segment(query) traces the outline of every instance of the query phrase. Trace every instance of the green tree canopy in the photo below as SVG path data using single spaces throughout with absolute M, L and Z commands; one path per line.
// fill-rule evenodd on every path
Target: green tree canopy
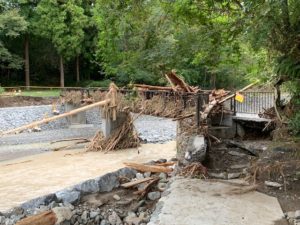
M 20 69 L 22 66 L 22 59 L 18 56 L 14 54 L 11 53 L 5 46 L 5 41 L 8 39 L 16 38 L 17 37 L 23 32 L 27 29 L 27 23 L 24 19 L 19 13 L 20 12 L 16 9 L 10 8 L 9 5 L 3 4 L 5 3 L 0 3 L 0 59 L 0 67 L 3 69 Z

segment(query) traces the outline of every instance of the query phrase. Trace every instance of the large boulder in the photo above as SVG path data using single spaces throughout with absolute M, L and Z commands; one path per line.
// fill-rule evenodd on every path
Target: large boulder
M 193 136 L 186 136 L 186 139 L 184 143 L 183 143 L 185 151 L 184 155 L 184 159 L 190 162 L 202 162 L 205 158 L 206 157 L 207 145 L 205 138 L 203 135 L 195 135 Z
M 98 181 L 94 179 L 90 179 L 90 180 L 85 181 L 74 186 L 74 190 L 76 191 L 80 191 L 78 192 L 86 194 L 91 193 L 95 193 L 100 191 L 99 186 Z
M 66 189 L 59 191 L 55 193 L 58 200 L 65 203 L 71 203 L 69 204 L 77 203 L 80 199 L 81 195 L 79 191 L 72 190 Z

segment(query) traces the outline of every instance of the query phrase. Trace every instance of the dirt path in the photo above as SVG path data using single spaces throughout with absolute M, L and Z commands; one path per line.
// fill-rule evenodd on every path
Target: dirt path
M 124 167 L 122 163 L 126 161 L 139 162 L 146 162 L 154 159 L 165 158 L 170 158 L 175 156 L 175 140 L 164 144 L 148 144 L 142 145 L 139 149 L 139 155 L 137 149 L 131 149 L 113 152 L 108 154 L 104 154 L 99 152 L 91 152 L 85 153 L 84 150 L 79 150 L 52 152 L 20 158 L 16 160 L 6 161 L 0 163 L 0 211 L 4 211 L 25 201 L 45 194 L 53 192 L 78 183 L 81 181 L 97 177 L 101 175 L 118 169 Z

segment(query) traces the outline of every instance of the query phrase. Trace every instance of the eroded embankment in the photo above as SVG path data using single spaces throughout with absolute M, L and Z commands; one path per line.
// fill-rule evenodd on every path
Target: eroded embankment
M 81 181 L 96 177 L 111 171 L 124 167 L 123 162 L 146 162 L 156 158 L 171 158 L 175 156 L 175 140 L 164 144 L 147 144 L 143 145 L 138 149 L 132 149 L 116 151 L 106 154 L 99 152 L 89 152 L 87 153 L 83 150 L 62 151 L 56 152 L 49 152 L 42 154 L 30 156 L 11 161 L 0 162 L 0 211 L 8 209 L 30 199 L 53 192 L 77 183 Z

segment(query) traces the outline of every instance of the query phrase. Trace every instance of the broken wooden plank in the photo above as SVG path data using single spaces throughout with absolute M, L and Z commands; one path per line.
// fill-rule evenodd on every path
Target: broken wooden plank
M 52 144 L 60 142 L 64 142 L 75 141 L 82 140 L 91 141 L 89 139 L 85 138 L 81 137 L 83 138 L 72 138 L 66 139 L 56 140 L 49 143 Z
M 135 87 L 148 90 L 155 90 L 168 91 L 172 91 L 173 89 L 172 87 L 164 86 L 156 86 L 141 84 L 134 84 L 134 88 Z
M 177 162 L 166 162 L 162 163 L 154 164 L 157 166 L 166 166 L 164 167 L 168 166 L 172 166 Z
M 161 166 L 151 165 L 147 165 L 135 163 L 131 163 L 125 162 L 124 164 L 128 167 L 135 169 L 139 171 L 146 172 L 160 172 L 167 173 L 172 172 L 172 169 L 170 168 L 165 167 Z
M 123 184 L 121 184 L 121 187 L 125 188 L 129 188 L 135 186 L 139 184 L 144 183 L 148 181 L 155 179 L 151 177 L 147 177 L 147 178 L 140 179 L 133 181 L 128 182 Z
M 135 193 L 134 191 L 134 194 L 138 194 L 142 195 L 139 197 L 142 198 L 150 191 L 151 187 L 157 183 L 160 179 L 158 178 L 156 178 L 154 179 L 147 184 L 144 188 L 144 189 L 136 191 Z
M 172 87 L 174 91 L 178 91 L 177 88 L 178 85 L 182 90 L 182 91 L 190 93 L 195 93 L 195 92 L 189 85 L 185 83 L 183 79 L 179 78 L 179 77 L 175 72 L 173 69 L 170 73 L 165 74 L 166 79 L 168 80 Z
M 57 221 L 56 214 L 52 211 L 46 211 L 46 212 L 36 215 L 31 216 L 21 220 L 20 221 L 15 224 L 17 225 L 55 225 L 56 221 Z

